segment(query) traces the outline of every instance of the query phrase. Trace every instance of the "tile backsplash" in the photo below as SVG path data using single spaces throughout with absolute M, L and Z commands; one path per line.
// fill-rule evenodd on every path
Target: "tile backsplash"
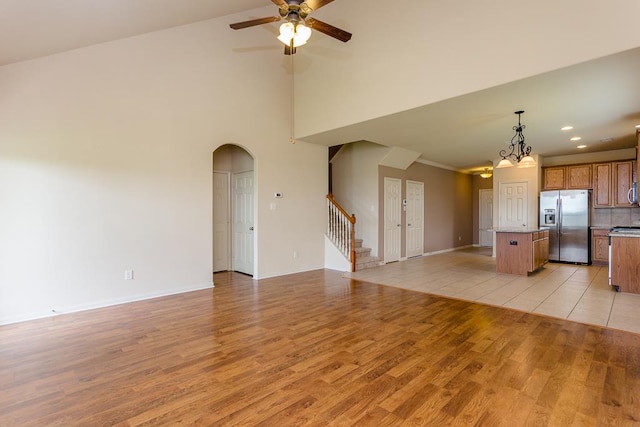
M 592 227 L 606 227 L 619 226 L 640 225 L 640 207 L 633 208 L 591 208 L 591 218 L 590 222 Z

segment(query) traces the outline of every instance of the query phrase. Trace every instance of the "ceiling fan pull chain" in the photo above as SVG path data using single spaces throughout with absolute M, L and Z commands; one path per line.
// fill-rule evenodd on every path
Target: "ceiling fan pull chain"
M 291 132 L 290 141 L 292 144 L 296 144 L 295 135 L 295 83 L 294 60 L 294 54 L 293 56 L 294 48 L 294 42 L 292 37 L 290 43 L 291 53 L 290 58 L 291 56 Z

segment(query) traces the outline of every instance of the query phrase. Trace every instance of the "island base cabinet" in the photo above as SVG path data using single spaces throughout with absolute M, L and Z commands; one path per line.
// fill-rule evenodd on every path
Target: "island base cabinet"
M 527 275 L 535 271 L 548 262 L 549 248 L 549 234 L 548 230 L 527 233 L 523 232 L 496 232 L 496 271 L 500 273 L 523 275 Z
M 611 237 L 611 284 L 618 287 L 621 292 L 635 293 L 640 294 L 640 237 Z

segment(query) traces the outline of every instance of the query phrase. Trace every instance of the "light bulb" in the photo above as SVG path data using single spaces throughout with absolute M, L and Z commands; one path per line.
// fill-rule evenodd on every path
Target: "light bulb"
M 290 40 L 294 37 L 294 33 L 295 29 L 293 24 L 289 22 L 286 22 L 280 26 L 280 34 L 277 38 L 284 44 L 288 46 L 290 45 Z
M 311 33 L 311 29 L 303 24 L 304 23 L 300 23 L 296 26 L 295 31 L 297 36 L 305 43 L 310 37 Z

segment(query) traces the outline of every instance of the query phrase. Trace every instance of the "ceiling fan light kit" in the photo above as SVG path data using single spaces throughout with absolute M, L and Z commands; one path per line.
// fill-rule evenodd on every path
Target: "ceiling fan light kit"
M 503 168 L 515 166 L 512 161 L 513 159 L 519 168 L 526 168 L 535 167 L 537 163 L 530 154 L 532 149 L 531 147 L 526 145 L 523 131 L 526 126 L 521 124 L 521 116 L 524 112 L 524 110 L 514 112 L 518 115 L 518 124 L 512 128 L 517 132 L 512 138 L 509 147 L 509 151 L 505 150 L 500 150 L 499 154 L 502 159 L 495 168 Z
M 279 9 L 279 16 L 268 17 L 256 19 L 230 24 L 230 28 L 236 30 L 278 21 L 284 19 L 286 22 L 280 26 L 280 33 L 277 39 L 285 45 L 285 55 L 290 55 L 296 53 L 295 48 L 306 44 L 311 35 L 312 29 L 318 31 L 343 42 L 351 40 L 352 34 L 348 32 L 313 18 L 307 17 L 311 12 L 333 1 L 334 0 L 271 0 Z
M 291 42 L 293 41 L 293 47 L 295 48 L 306 44 L 311 35 L 311 29 L 302 23 L 298 23 L 286 22 L 280 26 L 280 35 L 276 38 L 280 41 L 286 46 L 291 46 Z

